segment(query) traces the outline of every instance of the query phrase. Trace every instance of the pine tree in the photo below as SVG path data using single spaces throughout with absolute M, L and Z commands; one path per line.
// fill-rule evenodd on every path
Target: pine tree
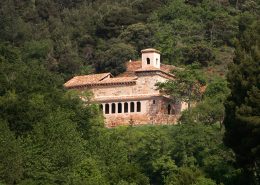
M 255 184 L 259 181 L 260 149 L 259 141 L 260 139 L 260 22 L 256 21 L 249 25 L 247 29 L 242 32 L 238 40 L 234 61 L 234 63 L 229 72 L 228 77 L 229 86 L 231 90 L 231 94 L 226 101 L 225 106 L 225 117 L 224 122 L 226 129 L 224 140 L 226 145 L 232 148 L 236 155 L 237 162 L 245 171 L 248 176 L 247 180 L 248 180 L 250 184 Z

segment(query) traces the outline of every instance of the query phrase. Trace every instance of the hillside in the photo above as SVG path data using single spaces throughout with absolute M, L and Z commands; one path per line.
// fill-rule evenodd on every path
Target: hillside
M 131 1 L 44 1 L 5 1 L 1 2 L 0 39 L 2 43 L 10 43 L 25 52 L 27 60 L 39 60 L 47 70 L 64 75 L 66 79 L 76 74 L 83 74 L 95 72 L 105 72 L 112 71 L 115 75 L 125 70 L 124 63 L 130 59 L 137 59 L 141 49 L 152 47 L 159 49 L 162 53 L 163 62 L 176 65 L 184 65 L 199 62 L 204 67 L 217 65 L 218 71 L 226 73 L 226 65 L 232 61 L 235 36 L 238 34 L 239 26 L 238 20 L 241 11 L 247 11 L 254 8 L 251 4 L 245 3 L 237 4 L 227 1 L 185 1 L 180 0 L 170 1 L 157 0 L 151 2 L 147 0 Z
M 100 0 L 0 0 L 0 7 L 0 185 L 66 185 L 149 185 L 232 185 L 259 184 L 260 175 L 259 164 L 259 118 L 260 114 L 259 87 L 259 47 L 260 39 L 259 14 L 259 0 Z M 78 92 L 64 90 L 63 83 L 75 75 L 109 72 L 116 76 L 126 70 L 126 62 L 130 60 L 139 60 L 140 51 L 145 48 L 155 48 L 161 51 L 161 59 L 163 64 L 179 66 L 182 70 L 175 74 L 177 82 L 189 82 L 188 86 L 182 86 L 182 90 L 189 88 L 200 93 L 189 94 L 189 98 L 197 104 L 183 113 L 177 125 L 132 127 L 131 126 L 108 129 L 104 127 L 104 118 L 98 105 L 89 103 L 85 104 L 79 99 Z M 158 87 L 171 95 L 177 92 L 173 80 Z M 89 98 L 92 94 L 83 94 Z M 206 89 L 201 92 L 200 86 Z

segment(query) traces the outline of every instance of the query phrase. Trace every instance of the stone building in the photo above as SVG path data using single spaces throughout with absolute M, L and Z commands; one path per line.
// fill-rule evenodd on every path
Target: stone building
M 142 54 L 141 61 L 129 61 L 127 64 L 127 71 L 114 78 L 110 73 L 95 74 L 80 76 L 76 76 L 64 84 L 65 88 L 70 89 L 77 89 L 81 91 L 89 90 L 93 92 L 93 96 L 92 101 L 99 104 L 104 115 L 105 119 L 105 123 L 107 127 L 113 127 L 119 125 L 127 125 L 131 124 L 135 125 L 144 124 L 171 124 L 175 123 L 181 111 L 186 106 L 182 103 L 175 103 L 168 97 L 162 94 L 156 89 L 155 84 L 158 82 L 163 82 L 175 77 L 169 72 L 175 67 L 170 65 L 164 65 L 160 63 L 160 51 L 150 48 L 141 51 Z

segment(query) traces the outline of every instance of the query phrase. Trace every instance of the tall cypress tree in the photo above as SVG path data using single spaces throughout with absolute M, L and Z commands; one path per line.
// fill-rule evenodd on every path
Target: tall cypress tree
M 227 77 L 231 91 L 230 95 L 227 99 L 225 105 L 225 115 L 224 123 L 226 130 L 224 140 L 225 144 L 233 149 L 236 155 L 237 164 L 243 168 L 247 178 L 248 184 L 259 184 L 260 152 L 260 21 L 250 21 L 250 25 L 247 25 L 247 28 L 242 30 L 238 39 L 234 61 L 234 63 L 231 67 Z

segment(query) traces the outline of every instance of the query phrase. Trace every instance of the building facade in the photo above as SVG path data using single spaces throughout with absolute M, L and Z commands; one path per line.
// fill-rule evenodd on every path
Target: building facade
M 142 56 L 142 61 L 129 61 L 127 64 L 127 71 L 114 78 L 110 73 L 95 74 L 80 76 L 76 76 L 64 84 L 65 88 L 70 89 L 76 89 L 80 91 L 91 91 L 93 95 L 92 101 L 99 104 L 105 118 L 105 123 L 107 127 L 112 127 L 120 125 L 160 124 L 175 124 L 182 110 L 186 108 L 185 103 L 177 103 L 173 101 L 168 97 L 162 94 L 156 88 L 155 84 L 158 82 L 163 82 L 174 79 L 174 76 L 169 72 L 175 68 L 170 65 L 164 65 L 160 63 L 160 52 L 152 48 L 141 50 Z

